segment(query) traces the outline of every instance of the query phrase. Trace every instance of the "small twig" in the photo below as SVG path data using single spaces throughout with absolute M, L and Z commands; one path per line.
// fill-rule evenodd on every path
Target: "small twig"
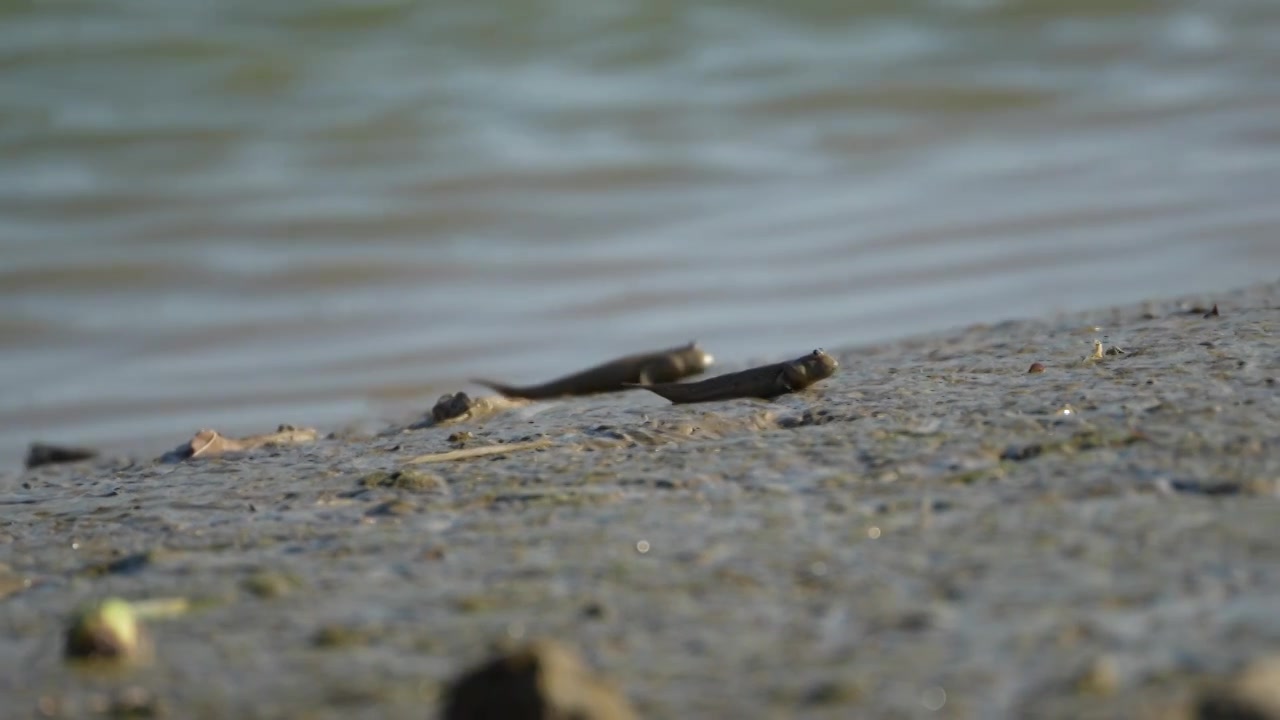
M 135 613 L 139 618 L 148 619 L 175 617 L 187 613 L 191 608 L 190 601 L 184 597 L 168 597 L 134 601 L 132 605 Z
M 552 445 L 552 440 L 544 438 L 537 440 L 519 443 L 503 444 L 461 449 L 421 455 L 406 460 L 404 464 L 409 465 L 451 461 L 518 451 L 543 448 Z

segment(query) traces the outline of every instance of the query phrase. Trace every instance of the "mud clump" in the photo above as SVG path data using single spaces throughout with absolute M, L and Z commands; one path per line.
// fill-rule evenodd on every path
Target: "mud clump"
M 274 433 L 247 436 L 242 438 L 230 438 L 212 429 L 201 429 L 189 441 L 160 457 L 162 462 L 176 463 L 200 457 L 209 457 L 242 452 L 263 448 L 305 444 L 313 442 L 318 438 L 318 432 L 313 428 L 300 428 L 286 424 L 281 424 Z
M 473 398 L 463 391 L 451 394 L 441 395 L 431 411 L 430 421 L 421 426 L 439 425 L 453 422 L 469 420 L 476 421 L 516 408 L 528 405 L 530 401 L 517 398 L 510 398 L 499 396 L 492 396 Z
M 440 717 L 444 720 L 487 720 L 501 718 L 505 720 L 634 720 L 637 716 L 620 692 L 591 673 L 573 650 L 553 641 L 536 641 L 497 656 L 464 673 L 451 684 L 446 693 Z
M 389 488 L 420 492 L 441 492 L 447 490 L 447 484 L 442 478 L 434 474 L 411 469 L 403 469 L 390 472 L 378 471 L 369 474 L 361 478 L 357 484 L 362 488 Z
M 463 391 L 452 394 L 445 394 L 440 397 L 431 412 L 432 418 L 436 423 L 440 423 L 463 416 L 472 410 L 475 401 Z

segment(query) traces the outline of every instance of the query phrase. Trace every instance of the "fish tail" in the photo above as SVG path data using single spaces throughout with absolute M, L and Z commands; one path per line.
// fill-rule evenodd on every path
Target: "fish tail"
M 514 386 L 483 379 L 471 379 L 472 383 L 485 387 L 507 397 L 519 397 L 523 395 L 522 390 Z

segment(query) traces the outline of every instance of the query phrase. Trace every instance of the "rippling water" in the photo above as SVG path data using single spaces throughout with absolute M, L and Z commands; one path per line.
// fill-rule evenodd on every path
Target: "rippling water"
M 30 439 L 154 449 L 175 445 L 201 426 L 252 433 L 285 422 L 326 426 L 427 404 L 476 374 L 532 382 L 618 354 L 699 339 L 726 362 L 779 357 L 955 325 L 1231 287 L 1275 276 L 1280 263 L 1280 4 L 1267 0 L 873 0 L 862 2 L 547 0 L 452 4 L 326 0 L 310 3 L 134 0 L 0 3 L 0 465 L 14 464 Z

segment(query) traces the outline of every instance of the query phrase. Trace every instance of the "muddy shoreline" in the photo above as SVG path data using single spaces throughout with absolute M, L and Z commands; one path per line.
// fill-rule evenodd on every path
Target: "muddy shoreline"
M 642 717 L 884 717 L 889 718 L 1168 717 L 1251 660 L 1280 652 L 1280 456 L 1274 428 L 1280 427 L 1280 283 L 1227 293 L 959 330 L 888 345 L 837 350 L 838 375 L 803 392 L 777 399 L 676 407 L 645 393 L 534 404 L 463 422 L 320 439 L 311 444 L 168 464 L 121 458 L 0 474 L 0 689 L 11 717 L 80 717 L 107 714 L 121 692 L 140 694 L 168 718 L 430 717 L 445 682 L 501 640 L 549 636 L 572 645 L 624 690 Z M 131 599 L 182 596 L 195 606 L 182 618 L 154 624 L 155 662 L 113 674 L 85 673 L 62 663 L 59 635 L 72 608 L 108 594 Z M 510 452 L 407 467 L 413 457 L 499 443 L 522 444 Z M 1096 341 L 1124 351 L 1091 359 Z

